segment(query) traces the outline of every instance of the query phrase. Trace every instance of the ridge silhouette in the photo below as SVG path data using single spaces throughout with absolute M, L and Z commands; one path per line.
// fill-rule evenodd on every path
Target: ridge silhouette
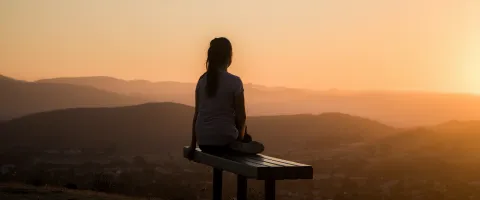
M 31 145 L 46 148 L 58 148 L 92 146 L 102 147 L 106 144 L 115 143 L 125 149 L 144 149 L 171 150 L 175 152 L 176 148 L 188 142 L 191 129 L 190 119 L 193 113 L 193 107 L 175 103 L 148 103 L 134 106 L 103 108 L 74 108 L 44 112 L 29 115 L 12 120 L 0 125 L 0 131 L 4 137 L 0 143 L 4 147 L 13 144 L 23 146 Z M 325 143 L 332 140 L 346 142 L 360 142 L 393 133 L 395 129 L 386 125 L 364 118 L 337 113 L 326 113 L 319 115 L 297 115 L 249 117 L 249 131 L 255 132 L 258 138 L 263 139 L 275 135 L 287 138 L 299 138 L 303 141 L 309 139 Z M 272 145 L 273 150 L 281 147 L 281 143 Z M 277 143 L 275 140 L 270 143 Z
M 476 95 L 466 94 L 406 91 L 351 91 L 336 89 L 324 91 L 314 91 L 310 90 L 279 87 L 270 87 L 252 84 L 244 84 L 247 113 L 252 116 L 271 115 L 289 115 L 303 113 L 310 113 L 314 114 L 328 112 L 340 112 L 370 118 L 395 127 L 405 127 L 433 125 L 452 120 L 480 120 L 480 96 Z M 150 101 L 159 102 L 169 101 L 193 106 L 193 91 L 195 87 L 194 83 L 163 82 L 135 81 L 129 81 L 108 77 L 74 77 L 72 78 L 58 78 L 38 81 L 42 82 L 65 83 L 88 86 L 104 90 L 146 99 Z

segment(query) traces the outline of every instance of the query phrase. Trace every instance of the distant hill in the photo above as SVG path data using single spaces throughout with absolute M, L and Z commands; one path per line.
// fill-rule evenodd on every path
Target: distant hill
M 45 83 L 41 83 L 21 81 L 3 76 L 0 79 L 0 120 L 5 120 L 33 113 L 65 108 L 82 107 L 96 107 L 117 106 L 137 104 L 147 102 L 141 98 L 132 97 L 98 89 L 91 87 L 65 84 Z
M 480 143 L 480 121 L 451 121 L 434 126 L 411 129 L 405 130 L 393 135 L 386 137 L 379 141 L 380 143 L 389 145 L 389 146 L 398 150 L 407 151 L 418 151 L 429 150 L 425 152 L 428 152 L 433 154 L 438 153 L 453 153 L 455 149 L 469 149 L 469 151 L 474 151 L 480 153 L 480 147 L 478 147 Z M 454 157 L 461 157 L 458 154 Z M 460 155 L 464 156 L 465 152 Z
M 109 77 L 100 76 L 96 77 L 82 77 L 62 78 L 58 78 L 38 80 L 39 83 L 57 83 L 77 85 L 94 87 L 103 90 L 121 94 L 143 98 L 151 101 L 164 102 L 175 102 L 190 105 L 194 105 L 194 96 L 195 84 L 191 83 L 169 82 L 152 82 L 144 80 L 136 80 L 128 81 Z
M 143 80 L 132 80 L 128 81 L 111 77 L 101 76 L 94 77 L 72 77 L 45 79 L 35 81 L 41 83 L 58 83 L 78 85 L 90 86 L 105 90 L 119 93 L 130 94 L 179 94 L 186 93 L 189 89 L 188 93 L 193 92 L 190 90 L 195 88 L 195 84 L 191 83 L 186 83 L 166 81 L 162 82 L 154 82 Z
M 190 83 L 172 82 L 168 81 L 160 82 L 154 82 L 143 80 L 130 80 L 130 81 L 104 76 L 95 76 L 93 77 L 66 77 L 47 79 L 42 79 L 35 82 L 42 83 L 58 83 L 78 85 L 83 85 L 90 86 L 105 90 L 112 91 L 119 93 L 127 93 L 125 94 L 134 93 L 172 93 L 172 94 L 185 92 L 185 90 L 194 88 L 196 84 Z
M 450 132 L 461 132 L 465 134 L 469 133 L 474 134 L 478 134 L 480 137 L 480 132 L 477 131 L 480 130 L 480 120 L 475 120 L 461 121 L 455 120 L 453 121 L 449 121 L 445 123 L 440 124 L 436 126 L 430 127 L 434 130 L 445 133 Z
M 351 151 L 343 152 L 343 156 L 352 157 L 359 157 L 370 161 L 369 165 L 369 170 L 377 175 L 381 175 L 385 177 L 398 177 L 399 175 L 406 174 L 410 177 L 423 177 L 434 178 L 438 180 L 450 180 L 454 177 L 458 179 L 478 180 L 480 177 L 478 170 L 480 166 L 480 121 L 469 121 L 463 122 L 458 121 L 441 124 L 436 126 L 410 129 L 400 131 L 396 133 L 367 144 Z
M 447 94 L 428 92 L 365 91 L 346 91 L 335 89 L 324 91 L 315 91 L 278 87 L 269 87 L 245 83 L 245 89 L 247 114 L 252 116 L 275 115 L 314 114 L 329 112 L 337 112 L 366 117 L 377 120 L 386 124 L 398 127 L 429 126 L 452 120 L 480 120 L 480 96 L 464 94 Z M 161 102 L 168 101 L 190 105 L 194 105 L 194 95 L 195 83 L 161 82 L 153 82 L 141 80 L 127 81 L 109 77 L 73 77 L 71 78 L 59 78 L 39 80 L 40 83 L 65 83 L 77 85 L 91 86 L 100 89 Z
M 194 105 L 194 94 L 196 83 L 186 83 L 167 81 L 154 82 L 143 80 L 132 80 L 128 81 L 110 77 L 100 76 L 95 77 L 70 77 L 46 79 L 39 80 L 36 82 L 45 83 L 57 83 L 89 86 L 108 91 L 124 94 L 133 95 L 149 99 L 154 101 L 158 101 L 162 102 L 167 101 L 190 105 Z M 299 100 L 304 96 L 309 94 L 307 90 L 283 88 L 284 87 L 268 87 L 246 83 L 244 86 L 246 93 L 247 102 L 251 104 L 260 103 L 284 102 L 286 101 Z M 252 109 L 254 116 L 256 112 Z
M 0 74 L 0 81 L 14 81 L 15 79 L 5 76 Z
M 1 146 L 16 146 L 40 148 L 101 148 L 113 145 L 120 149 L 127 151 L 169 151 L 180 153 L 181 146 L 189 144 L 193 111 L 192 107 L 174 103 L 150 103 L 134 106 L 129 106 L 113 108 L 83 108 L 59 110 L 34 114 L 12 120 L 0 126 L 2 137 Z M 362 118 L 338 113 L 328 113 L 319 115 L 309 115 L 254 117 L 248 117 L 248 130 L 256 139 L 265 143 L 270 151 L 276 151 L 287 150 L 300 144 L 317 145 L 325 144 L 325 148 L 346 143 L 361 142 L 394 133 L 395 129 L 377 122 Z

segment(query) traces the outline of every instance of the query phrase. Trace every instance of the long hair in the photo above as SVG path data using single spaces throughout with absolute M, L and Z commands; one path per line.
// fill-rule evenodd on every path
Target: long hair
M 218 72 L 229 67 L 232 61 L 232 46 L 230 42 L 227 38 L 221 37 L 213 39 L 210 43 L 210 46 L 208 50 L 208 54 L 206 62 L 206 66 L 207 72 L 206 71 L 207 81 L 206 87 L 207 97 L 214 97 L 218 88 Z

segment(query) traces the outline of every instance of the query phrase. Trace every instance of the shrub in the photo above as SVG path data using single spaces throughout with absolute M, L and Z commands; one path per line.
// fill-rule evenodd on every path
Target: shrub
M 92 190 L 98 191 L 101 192 L 111 192 L 113 189 L 113 178 L 105 174 L 101 173 L 95 175 L 93 181 L 92 186 Z
M 78 189 L 77 185 L 72 183 L 68 183 L 64 185 L 65 188 L 70 189 Z

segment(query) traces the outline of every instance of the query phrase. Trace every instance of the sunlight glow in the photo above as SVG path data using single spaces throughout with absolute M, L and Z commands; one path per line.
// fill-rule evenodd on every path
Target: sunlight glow
M 473 93 L 480 94 L 480 26 L 478 22 L 480 15 L 478 12 L 474 12 L 470 12 L 468 23 L 469 23 L 467 32 L 466 49 L 464 57 L 463 70 L 464 76 L 465 90 L 471 91 Z
M 480 45 L 476 42 L 469 42 L 471 47 L 467 50 L 465 54 L 465 58 L 463 64 L 463 74 L 464 78 L 463 82 L 464 86 L 463 90 L 472 92 L 473 93 L 480 94 Z

